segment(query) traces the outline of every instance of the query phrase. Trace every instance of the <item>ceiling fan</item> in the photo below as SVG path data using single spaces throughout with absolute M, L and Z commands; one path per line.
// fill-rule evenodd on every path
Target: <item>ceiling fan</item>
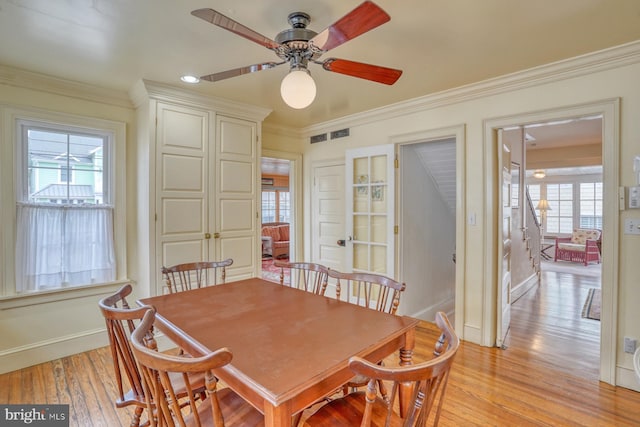
M 293 27 L 282 31 L 272 40 L 212 9 L 207 8 L 194 10 L 191 14 L 208 22 L 234 33 L 274 51 L 281 61 L 260 63 L 203 76 L 199 79 L 214 82 L 229 78 L 272 68 L 287 63 L 290 67 L 290 72 L 283 80 L 281 86 L 281 94 L 285 102 L 293 108 L 305 108 L 313 102 L 316 92 L 315 83 L 311 77 L 308 68 L 309 63 L 319 64 L 325 70 L 389 85 L 394 84 L 402 74 L 400 70 L 342 59 L 330 58 L 320 61 L 319 58 L 326 52 L 352 39 L 389 21 L 391 17 L 372 1 L 366 1 L 319 33 L 307 28 L 311 16 L 303 12 L 295 12 L 288 15 L 288 21 Z

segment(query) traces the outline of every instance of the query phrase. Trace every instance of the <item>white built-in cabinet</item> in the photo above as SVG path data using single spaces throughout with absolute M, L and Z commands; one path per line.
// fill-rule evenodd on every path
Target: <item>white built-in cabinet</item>
M 142 81 L 137 91 L 138 135 L 149 141 L 140 141 L 139 157 L 148 159 L 149 179 L 148 208 L 141 202 L 141 209 L 148 209 L 150 221 L 148 232 L 148 253 L 142 253 L 140 261 L 140 281 L 148 277 L 150 294 L 164 293 L 161 267 L 195 261 L 233 259 L 233 265 L 227 268 L 227 282 L 257 276 L 260 269 L 259 202 L 260 198 L 259 169 L 261 122 L 269 111 L 254 107 L 239 108 L 236 103 L 230 108 L 223 102 L 205 97 L 182 93 Z M 142 234 L 139 239 L 143 247 L 145 239 Z

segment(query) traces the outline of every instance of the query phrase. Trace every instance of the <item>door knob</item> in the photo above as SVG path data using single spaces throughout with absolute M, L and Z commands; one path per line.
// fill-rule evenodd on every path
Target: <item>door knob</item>
M 204 239 L 209 239 L 211 238 L 211 234 L 209 233 L 205 233 L 204 237 L 206 238 Z
M 221 238 L 220 237 L 220 233 L 216 233 L 218 232 L 214 233 L 214 235 L 213 235 L 215 239 Z

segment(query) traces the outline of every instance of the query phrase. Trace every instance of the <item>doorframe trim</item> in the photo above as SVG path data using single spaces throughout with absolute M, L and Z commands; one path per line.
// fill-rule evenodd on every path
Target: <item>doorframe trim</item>
M 264 157 L 282 159 L 290 161 L 289 185 L 289 192 L 293 194 L 291 205 L 292 210 L 291 217 L 294 218 L 294 227 L 290 227 L 290 253 L 295 255 L 290 259 L 295 260 L 303 259 L 303 226 L 304 222 L 303 211 L 303 196 L 302 154 L 268 149 L 261 150 L 260 158 Z M 261 196 L 260 198 L 259 220 L 261 223 Z M 257 265 L 261 265 L 260 261 Z
M 600 380 L 616 386 L 617 334 L 618 329 L 617 320 L 619 287 L 618 282 L 619 259 L 618 254 L 619 230 L 618 190 L 619 185 L 620 119 L 620 98 L 610 98 L 582 104 L 522 113 L 504 117 L 483 120 L 484 133 L 483 138 L 484 167 L 486 172 L 484 176 L 485 197 L 483 202 L 484 218 L 484 234 L 483 239 L 485 248 L 482 317 L 481 344 L 487 346 L 494 346 L 496 341 L 497 285 L 501 273 L 497 266 L 497 239 L 498 227 L 496 213 L 496 206 L 499 201 L 497 151 L 497 129 L 509 126 L 522 125 L 553 120 L 574 118 L 595 115 L 602 115 L 602 153 L 604 200 L 603 207 L 603 233 L 607 238 L 603 239 L 601 335 L 600 340 Z
M 477 335 L 476 328 L 467 329 L 465 325 L 465 271 L 467 246 L 466 241 L 467 232 L 466 227 L 466 136 L 466 124 L 457 125 L 392 136 L 389 141 L 394 145 L 394 149 L 397 159 L 401 146 L 432 142 L 453 137 L 456 142 L 456 247 L 454 327 L 462 339 L 466 339 L 466 335 Z M 397 175 L 396 180 L 396 219 L 399 224 L 402 218 L 401 213 L 402 205 L 401 197 L 402 193 L 400 187 L 402 180 Z M 399 241 L 402 236 L 398 235 L 396 246 L 396 262 L 399 280 L 404 280 L 400 262 L 402 246 Z M 473 342 L 479 342 L 473 338 L 470 338 Z

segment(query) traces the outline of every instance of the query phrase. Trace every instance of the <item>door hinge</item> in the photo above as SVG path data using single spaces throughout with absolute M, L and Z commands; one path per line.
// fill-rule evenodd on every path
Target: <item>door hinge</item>
M 394 233 L 396 236 L 399 232 L 399 228 L 396 224 L 394 227 Z
M 155 218 L 156 223 L 158 218 L 157 213 L 154 215 Z
M 394 160 L 394 168 L 397 169 L 399 168 L 399 161 L 397 155 L 396 156 Z

